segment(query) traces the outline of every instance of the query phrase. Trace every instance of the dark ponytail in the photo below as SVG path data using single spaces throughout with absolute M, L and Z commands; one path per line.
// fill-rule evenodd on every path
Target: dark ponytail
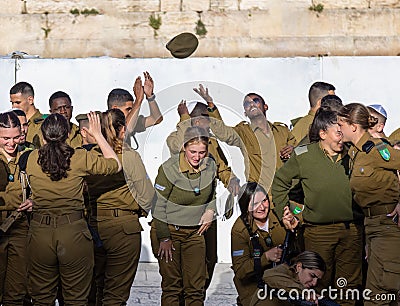
M 38 162 L 43 172 L 48 174 L 52 181 L 57 181 L 67 177 L 67 171 L 70 170 L 70 159 L 74 152 L 73 148 L 66 144 L 66 139 L 68 138 L 69 128 L 69 124 L 65 118 L 65 117 L 59 114 L 52 114 L 45 119 L 41 125 L 41 129 L 43 137 L 46 142 L 39 150 L 39 155 Z

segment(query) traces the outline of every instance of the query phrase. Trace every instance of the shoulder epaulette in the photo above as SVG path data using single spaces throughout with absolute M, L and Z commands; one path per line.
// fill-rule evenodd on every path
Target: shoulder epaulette
M 300 155 L 304 153 L 307 153 L 308 151 L 307 145 L 299 145 L 301 146 L 297 146 L 294 150 L 296 154 L 296 155 Z
M 42 116 L 38 118 L 36 118 L 32 121 L 36 124 L 42 123 L 42 121 L 43 121 L 50 115 L 48 114 L 42 114 Z
M 274 122 L 273 125 L 280 126 L 282 126 L 288 128 L 288 127 L 285 123 L 281 122 Z
M 391 142 L 388 140 L 384 138 L 380 138 L 382 142 L 386 143 L 388 145 L 392 146 Z
M 302 117 L 299 117 L 292 119 L 291 122 L 292 127 L 294 127 Z
M 363 144 L 362 149 L 362 150 L 368 154 L 372 149 L 375 145 L 373 141 L 369 140 L 367 142 Z

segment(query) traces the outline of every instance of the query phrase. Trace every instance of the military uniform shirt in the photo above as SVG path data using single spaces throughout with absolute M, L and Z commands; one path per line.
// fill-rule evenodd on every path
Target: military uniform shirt
M 229 127 L 224 124 L 217 108 L 212 112 L 208 111 L 211 118 L 211 129 L 218 139 L 225 142 L 230 145 L 239 147 L 244 158 L 245 166 L 245 175 L 247 180 L 250 181 L 256 182 L 268 190 L 272 182 L 276 166 L 276 149 L 273 134 L 267 135 L 259 128 L 243 121 L 234 127 Z
M 310 127 L 313 121 L 316 113 L 310 110 L 307 115 L 299 119 L 291 131 L 298 143 L 302 141 L 304 137 L 308 135 Z
M 398 204 L 400 194 L 399 187 L 399 182 L 395 171 L 400 168 L 400 151 L 393 148 L 389 145 L 385 146 L 390 154 L 388 162 L 383 158 L 375 146 L 383 141 L 372 137 L 366 132 L 356 145 L 351 147 L 348 153 L 352 161 L 352 166 L 350 180 L 350 184 L 354 194 L 354 198 L 358 205 L 365 208 L 377 205 L 392 204 Z M 368 141 L 372 141 L 375 145 L 368 153 L 363 150 L 363 145 Z
M 80 133 L 79 127 L 75 124 L 74 123 L 70 123 L 70 131 L 68 139 L 65 142 L 73 148 L 77 148 L 82 146 L 82 137 Z
M 214 160 L 210 157 L 204 158 L 199 167 L 199 173 L 194 170 L 185 159 L 183 151 L 177 156 L 173 156 L 165 162 L 159 167 L 158 174 L 155 181 L 155 186 L 157 193 L 157 201 L 152 213 L 156 226 L 158 239 L 167 238 L 171 236 L 168 228 L 168 224 L 183 226 L 197 226 L 203 213 L 208 209 L 216 211 L 215 194 L 215 186 L 216 166 Z M 198 196 L 195 193 L 196 187 L 199 192 Z
M 111 158 L 107 158 L 99 157 L 98 155 L 81 148 L 77 148 L 72 156 L 70 160 L 70 170 L 68 170 L 68 176 L 58 181 L 52 181 L 48 175 L 43 172 L 38 162 L 38 150 L 35 150 L 30 154 L 27 165 L 27 171 L 32 192 L 32 199 L 35 203 L 33 210 L 44 213 L 58 215 L 71 213 L 75 211 L 83 210 L 84 203 L 83 198 L 83 180 L 85 176 L 92 174 L 99 174 L 108 175 L 118 173 L 118 165 L 117 161 Z
M 86 177 L 88 185 L 88 195 L 95 201 L 90 204 L 97 205 L 97 209 L 117 209 L 133 211 L 138 213 L 141 208 L 147 212 L 150 210 L 155 191 L 152 183 L 146 172 L 144 165 L 140 156 L 136 151 L 125 146 L 122 154 L 117 154 L 120 161 L 123 166 L 123 170 L 116 174 L 109 176 L 98 175 Z M 96 152 L 101 155 L 97 150 L 93 149 L 91 151 Z
M 305 206 L 302 214 L 304 219 L 309 222 L 316 223 L 330 223 L 348 221 L 353 220 L 352 203 L 352 196 L 349 182 L 346 170 L 348 163 L 348 157 L 341 158 L 340 155 L 335 163 L 323 150 L 318 142 L 303 146 L 297 147 L 289 160 L 276 173 L 272 186 L 272 193 L 278 216 L 282 219 L 284 207 L 288 204 L 289 200 L 288 194 L 292 183 L 292 179 L 300 179 L 305 196 L 304 201 Z
M 38 109 L 33 116 L 28 120 L 28 131 L 26 137 L 26 141 L 27 141 L 34 144 L 36 148 L 39 148 L 43 143 L 41 129 L 41 125 L 44 119 L 43 113 L 42 115 Z

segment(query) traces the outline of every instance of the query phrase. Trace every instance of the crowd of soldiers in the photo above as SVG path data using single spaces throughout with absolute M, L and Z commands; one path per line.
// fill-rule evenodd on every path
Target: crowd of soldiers
M 183 99 L 176 108 L 181 119 L 166 140 L 171 156 L 160 166 L 153 185 L 140 156 L 131 146 L 130 137 L 162 122 L 163 118 L 154 93 L 154 81 L 148 72 L 144 72 L 144 80 L 139 77 L 134 81 L 133 96 L 125 89 L 115 88 L 108 94 L 106 112 L 92 112 L 75 116 L 79 126 L 71 122 L 73 106 L 68 94 L 59 90 L 49 97 L 49 115 L 44 115 L 34 105 L 34 88 L 28 82 L 19 82 L 10 88 L 11 110 L 0 115 L 0 305 L 54 305 L 56 298 L 61 305 L 126 305 L 139 262 L 142 230 L 139 219 L 151 213 L 151 244 L 162 278 L 161 305 L 203 305 L 217 260 L 217 223 L 216 188 L 218 180 L 228 189 L 229 194 L 224 218 L 231 218 L 234 207 L 232 201 L 236 196 L 240 211 L 231 231 L 231 252 L 238 305 L 287 305 L 299 303 L 301 299 L 282 299 L 270 288 L 285 291 L 315 288 L 317 296 L 307 298 L 309 303 L 319 303 L 325 288 L 344 289 L 338 279 L 346 280 L 346 290 L 370 290 L 370 297 L 329 297 L 341 305 L 393 305 L 399 304 L 400 276 L 400 221 L 399 186 L 400 152 L 397 148 L 400 129 L 387 138 L 383 131 L 388 114 L 381 105 L 343 104 L 332 84 L 316 81 L 309 89 L 310 110 L 306 116 L 292 120 L 292 129 L 279 122 L 271 123 L 267 118 L 268 105 L 261 95 L 249 92 L 243 99 L 243 109 L 248 120 L 231 127 L 225 124 L 210 92 L 201 85 L 193 89 L 203 101 L 187 103 Z M 241 183 L 229 165 L 219 141 L 239 148 L 243 156 L 246 181 Z M 150 116 L 138 115 L 145 97 L 150 110 Z M 396 298 L 383 300 L 384 294 L 391 294 Z

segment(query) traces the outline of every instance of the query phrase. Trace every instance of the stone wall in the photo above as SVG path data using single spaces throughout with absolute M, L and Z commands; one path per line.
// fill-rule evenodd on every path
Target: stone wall
M 316 0 L 312 1 L 300 0 L 100 0 L 96 1 L 82 0 L 2 0 L 2 10 L 0 14 L 0 54 L 7 54 L 17 50 L 46 57 L 87 57 L 91 56 L 136 57 L 171 57 L 165 45 L 172 37 L 181 32 L 192 32 L 198 35 L 200 44 L 193 56 L 204 57 L 266 57 L 335 55 L 398 55 L 400 51 L 400 0 Z M 156 31 L 150 24 L 150 16 L 162 23 Z M 204 24 L 203 34 L 195 28 L 199 21 Z

